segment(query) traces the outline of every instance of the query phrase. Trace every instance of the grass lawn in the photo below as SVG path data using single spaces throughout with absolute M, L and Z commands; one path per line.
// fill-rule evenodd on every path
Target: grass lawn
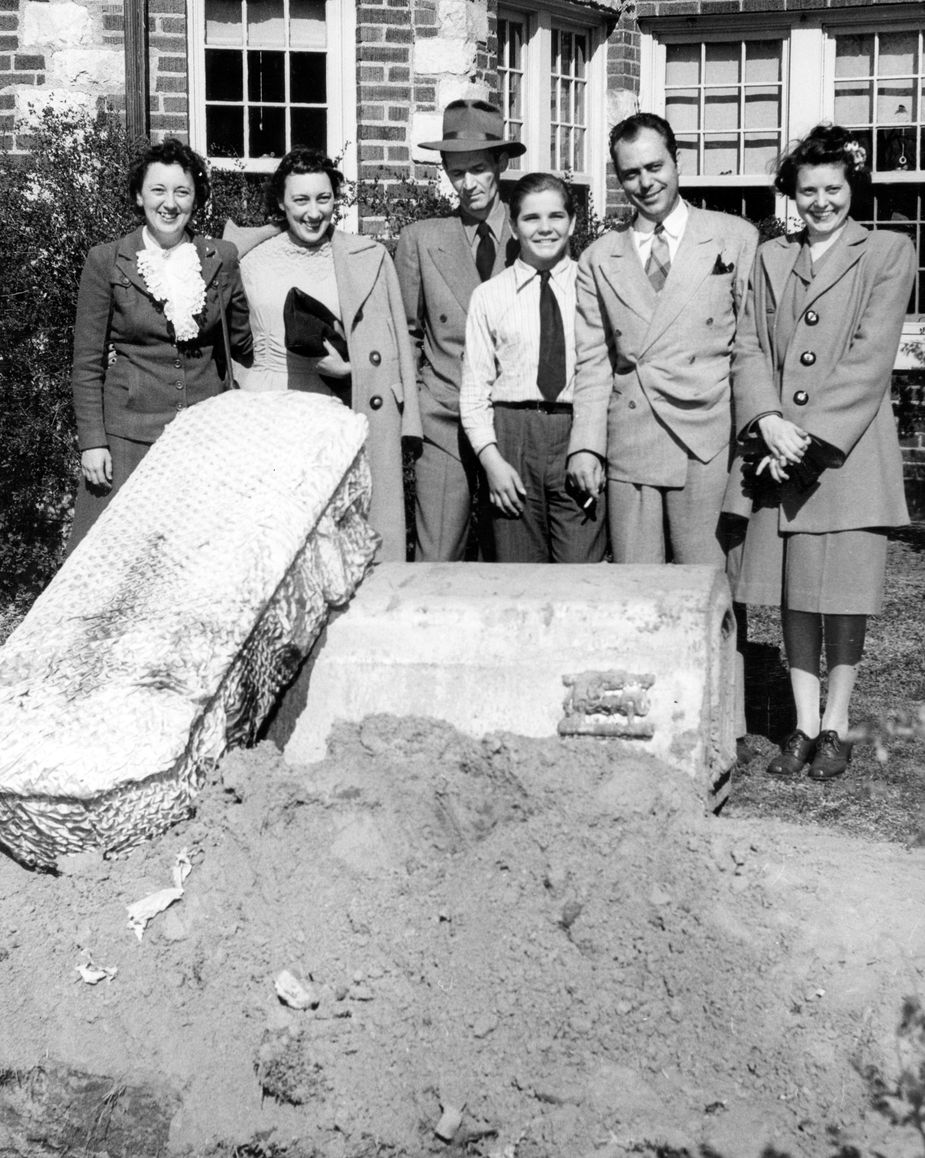
M 735 773 L 730 800 L 725 811 L 731 816 L 771 816 L 790 821 L 822 825 L 856 835 L 905 843 L 925 843 L 925 736 L 888 741 L 886 762 L 878 762 L 874 743 L 857 744 L 846 775 L 821 785 L 802 777 L 788 780 L 766 776 L 764 769 L 778 742 L 793 726 L 789 683 L 780 645 L 779 615 L 776 609 L 749 608 L 749 649 L 747 654 L 746 693 L 749 734 L 761 753 L 751 764 Z M 869 620 L 866 648 L 853 699 L 852 726 L 914 712 L 925 700 L 925 523 L 895 532 L 888 553 L 885 601 L 881 616 Z

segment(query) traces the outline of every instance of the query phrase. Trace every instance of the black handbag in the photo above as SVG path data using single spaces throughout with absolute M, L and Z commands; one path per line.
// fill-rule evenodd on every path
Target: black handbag
M 284 305 L 284 335 L 285 347 L 294 353 L 309 357 L 323 357 L 328 353 L 324 345 L 325 339 L 344 360 L 348 360 L 347 343 L 340 329 L 338 320 L 328 307 L 297 287 L 292 287 L 288 292 Z

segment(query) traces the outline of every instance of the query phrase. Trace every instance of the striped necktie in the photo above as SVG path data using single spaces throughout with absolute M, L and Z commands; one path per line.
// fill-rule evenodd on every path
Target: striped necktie
M 645 271 L 656 293 L 660 292 L 664 285 L 670 269 L 671 261 L 668 243 L 665 233 L 664 224 L 660 222 L 655 227 L 650 253 L 645 267 Z

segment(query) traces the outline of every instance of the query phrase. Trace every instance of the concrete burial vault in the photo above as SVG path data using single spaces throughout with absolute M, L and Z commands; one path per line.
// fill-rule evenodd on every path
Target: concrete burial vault
M 733 698 L 735 631 L 729 589 L 721 571 L 695 566 L 529 565 L 382 563 L 368 575 L 347 607 L 333 616 L 278 713 L 270 734 L 292 764 L 320 760 L 332 725 L 338 718 L 356 722 L 372 712 L 442 718 L 470 736 L 505 730 L 528 736 L 595 737 L 585 742 L 618 744 L 633 752 L 648 753 L 681 769 L 703 785 L 705 803 L 717 807 L 724 799 L 735 752 Z

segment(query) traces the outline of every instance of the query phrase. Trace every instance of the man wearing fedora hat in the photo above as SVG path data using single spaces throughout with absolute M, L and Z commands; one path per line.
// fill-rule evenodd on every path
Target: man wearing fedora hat
M 459 394 L 469 298 L 476 286 L 511 263 L 518 251 L 501 198 L 499 180 L 511 157 L 525 153 L 524 145 L 504 138 L 502 112 L 482 100 L 456 100 L 444 109 L 442 140 L 422 143 L 420 147 L 440 152 L 446 173 L 459 198 L 459 210 L 453 217 L 429 219 L 409 224 L 400 235 L 395 260 L 412 338 L 419 353 L 420 408 L 424 435 L 422 452 L 416 464 L 416 559 L 420 561 L 462 561 L 468 537 L 472 499 L 478 473 L 477 460 L 460 426 Z

